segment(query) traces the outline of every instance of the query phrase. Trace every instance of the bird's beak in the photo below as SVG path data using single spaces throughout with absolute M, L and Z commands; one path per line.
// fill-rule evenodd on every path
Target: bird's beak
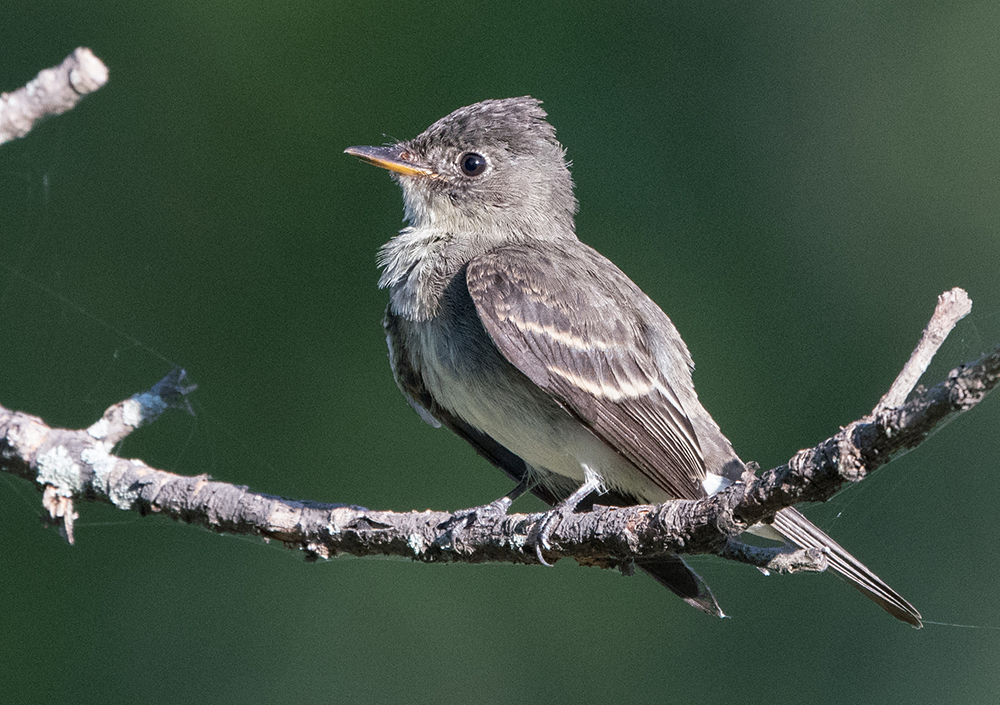
M 352 155 L 372 164 L 405 175 L 416 175 L 431 176 L 435 173 L 429 168 L 415 161 L 411 154 L 399 145 L 381 147 L 365 146 L 356 146 L 345 149 L 345 153 Z

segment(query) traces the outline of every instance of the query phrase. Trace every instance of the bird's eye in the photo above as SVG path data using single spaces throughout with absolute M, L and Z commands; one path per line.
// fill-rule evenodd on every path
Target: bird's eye
M 480 175 L 486 170 L 487 164 L 486 160 L 482 155 L 475 153 L 466 153 L 461 157 L 460 162 L 461 169 L 466 176 L 476 176 Z

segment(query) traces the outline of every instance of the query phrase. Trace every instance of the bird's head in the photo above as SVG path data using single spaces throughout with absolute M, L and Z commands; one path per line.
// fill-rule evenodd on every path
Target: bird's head
M 390 171 L 402 187 L 407 221 L 415 227 L 429 227 L 454 233 L 493 233 L 505 239 L 513 237 L 550 237 L 573 232 L 573 220 L 577 207 L 565 153 L 538 100 L 528 97 L 488 100 L 454 111 L 411 140 L 380 147 L 351 147 L 344 151 Z

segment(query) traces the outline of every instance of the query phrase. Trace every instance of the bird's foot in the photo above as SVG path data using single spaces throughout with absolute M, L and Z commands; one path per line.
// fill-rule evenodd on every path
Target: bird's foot
M 573 513 L 578 504 L 593 491 L 602 491 L 602 480 L 596 475 L 588 475 L 584 483 L 569 496 L 543 515 L 537 524 L 534 542 L 536 557 L 541 564 L 548 567 L 553 567 L 543 556 L 542 551 L 552 549 L 549 539 L 552 533 L 562 520 Z
M 446 524 L 444 528 L 453 528 L 460 523 L 465 529 L 478 521 L 496 522 L 506 516 L 512 504 L 512 499 L 508 496 L 504 496 L 488 504 L 458 511 L 453 514 L 451 519 Z
M 451 517 L 437 526 L 438 534 L 434 542 L 438 547 L 445 548 L 453 547 L 470 528 L 477 524 L 484 525 L 488 528 L 501 522 L 506 516 L 512 502 L 509 496 L 504 496 L 488 504 L 454 512 Z
M 567 516 L 573 513 L 573 507 L 565 508 L 562 505 L 566 503 L 561 503 L 556 507 L 543 514 L 536 527 L 536 534 L 534 542 L 535 553 L 539 563 L 547 567 L 554 567 L 543 556 L 542 551 L 551 549 L 549 538 L 554 530 L 562 521 Z
M 508 513 L 513 501 L 525 493 L 532 485 L 527 481 L 522 481 L 517 486 L 504 496 L 488 504 L 455 512 L 442 528 L 446 529 L 452 529 L 461 524 L 463 528 L 467 528 L 477 521 L 482 520 L 487 520 L 494 523 L 504 518 Z

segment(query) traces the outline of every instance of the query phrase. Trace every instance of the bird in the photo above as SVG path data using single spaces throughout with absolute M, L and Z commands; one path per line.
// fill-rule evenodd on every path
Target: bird
M 513 500 L 528 490 L 550 506 L 535 541 L 540 561 L 559 517 L 594 506 L 625 506 L 704 498 L 740 481 L 747 467 L 696 395 L 689 350 L 668 315 L 613 263 L 578 238 L 574 226 L 578 206 L 566 154 L 539 100 L 525 96 L 477 102 L 446 115 L 413 139 L 376 146 L 350 146 L 344 152 L 389 171 L 402 190 L 406 226 L 380 248 L 380 287 L 389 291 L 384 323 L 393 375 L 403 395 L 428 424 L 450 429 L 518 484 L 513 491 L 488 507 L 505 512 Z M 832 569 L 892 616 L 917 628 L 922 627 L 920 612 L 795 508 L 779 510 L 771 525 L 757 525 L 755 533 L 780 540 L 793 548 L 822 548 Z M 638 562 L 638 566 L 692 606 L 715 616 L 725 616 L 709 587 L 678 555 Z

